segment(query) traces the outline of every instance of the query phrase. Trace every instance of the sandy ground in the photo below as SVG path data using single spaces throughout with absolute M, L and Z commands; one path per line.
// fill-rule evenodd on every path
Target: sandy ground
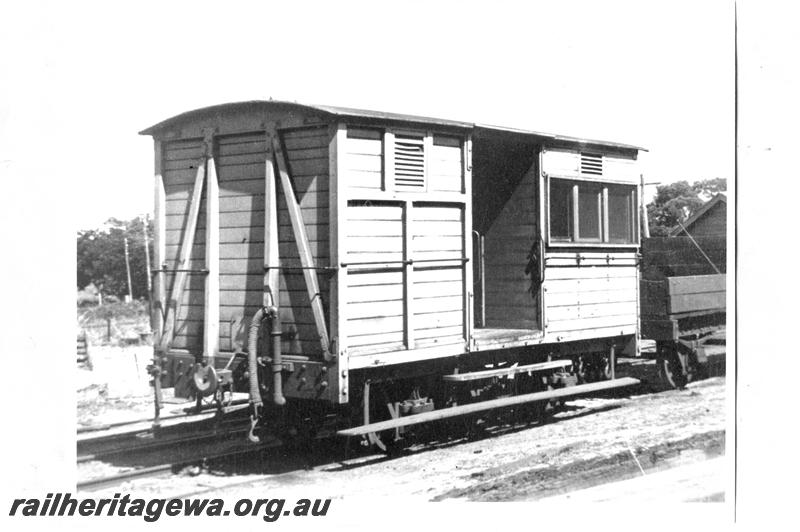
M 90 346 L 92 369 L 80 366 L 77 370 L 76 388 L 78 395 L 78 425 L 86 425 L 90 423 L 112 423 L 141 416 L 144 411 L 145 398 L 153 396 L 146 368 L 152 358 L 152 346 L 115 347 L 107 346 Z
M 614 502 L 641 503 L 712 502 L 724 501 L 726 463 L 723 456 L 655 472 L 647 473 L 629 479 L 602 484 L 543 499 L 542 502 L 565 503 L 569 502 L 580 503 Z
M 110 346 L 90 346 L 92 369 L 80 365 L 77 370 L 76 386 L 77 398 L 77 419 L 78 427 L 89 427 L 149 419 L 153 418 L 153 393 L 147 368 L 152 359 L 152 346 L 143 345 L 126 347 Z M 183 408 L 193 403 L 165 404 L 162 416 L 181 412 Z M 163 391 L 165 399 L 171 398 L 171 389 Z

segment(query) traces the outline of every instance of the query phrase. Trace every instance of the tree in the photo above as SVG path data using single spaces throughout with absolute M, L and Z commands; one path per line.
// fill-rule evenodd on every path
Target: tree
M 112 218 L 107 221 L 103 228 L 79 231 L 77 235 L 77 286 L 80 290 L 92 282 L 103 294 L 122 297 L 128 293 L 127 278 L 124 251 L 124 239 L 128 237 L 133 298 L 147 298 L 147 271 L 144 245 L 143 220 L 138 217 L 128 221 L 122 221 Z M 150 220 L 147 227 L 152 256 L 152 224 Z
M 682 223 L 690 217 L 707 201 L 717 193 L 726 191 L 726 178 L 714 178 L 696 181 L 690 185 L 686 180 L 659 186 L 653 201 L 647 205 L 648 222 L 651 236 L 667 236 L 671 229 Z
M 709 200 L 718 193 L 727 191 L 727 180 L 724 178 L 711 178 L 713 179 L 708 179 L 697 181 L 692 185 L 693 189 L 697 192 L 704 201 Z

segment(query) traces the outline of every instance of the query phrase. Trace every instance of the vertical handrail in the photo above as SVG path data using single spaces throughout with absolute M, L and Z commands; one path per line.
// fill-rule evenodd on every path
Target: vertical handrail
M 484 236 L 480 234 L 477 230 L 472 230 L 473 235 L 477 237 L 478 256 L 478 272 L 479 280 L 480 302 L 479 322 L 478 326 L 482 328 L 485 327 L 486 320 L 485 317 L 485 310 L 486 306 L 485 299 L 485 267 L 484 240 Z

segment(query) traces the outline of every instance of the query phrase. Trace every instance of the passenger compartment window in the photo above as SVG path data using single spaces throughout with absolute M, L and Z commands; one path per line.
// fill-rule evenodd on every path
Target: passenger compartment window
M 596 187 L 585 183 L 581 183 L 577 185 L 578 189 L 578 210 L 579 230 L 577 236 L 577 240 L 581 240 L 602 241 L 602 236 L 601 230 L 602 228 L 601 214 L 602 208 L 602 191 L 600 187 Z
M 635 189 L 632 187 L 618 186 L 608 186 L 608 199 L 609 241 L 613 243 L 629 243 L 634 241 L 633 230 L 635 226 Z
M 550 190 L 550 237 L 555 240 L 568 241 L 572 240 L 571 224 L 572 214 L 572 185 L 561 180 L 552 180 Z
M 637 238 L 636 187 L 551 178 L 549 182 L 549 229 L 550 241 L 554 242 L 634 244 Z

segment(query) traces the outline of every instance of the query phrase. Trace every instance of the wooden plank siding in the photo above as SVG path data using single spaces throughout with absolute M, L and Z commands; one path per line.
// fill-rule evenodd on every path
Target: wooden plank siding
M 265 132 L 220 136 L 216 140 L 215 159 L 219 185 L 219 271 L 220 302 L 219 351 L 231 351 L 244 348 L 250 318 L 263 303 L 265 163 L 267 150 Z M 328 129 L 310 128 L 283 133 L 283 142 L 293 184 L 307 229 L 313 256 L 317 265 L 327 265 L 329 255 L 328 220 Z M 165 142 L 164 153 L 165 209 L 165 260 L 168 267 L 174 267 L 184 228 L 195 168 L 202 155 L 202 140 Z M 318 355 L 320 350 L 302 271 L 288 271 L 279 275 L 279 301 L 284 330 L 295 335 L 283 342 L 283 349 L 287 354 Z M 201 348 L 203 324 L 204 280 L 202 275 L 192 275 L 187 282 L 173 344 L 175 348 L 197 351 Z M 278 223 L 280 262 L 283 267 L 298 267 L 300 263 L 283 192 L 278 187 Z M 203 200 L 189 268 L 204 268 L 206 231 L 205 201 Z M 324 275 L 320 279 L 320 293 L 327 295 L 328 283 Z M 173 276 L 167 275 L 166 281 L 169 288 Z
M 658 280 L 642 280 L 642 312 L 644 316 L 658 317 L 665 319 L 670 315 L 693 312 L 725 311 L 726 305 L 726 274 L 721 274 L 677 277 L 670 277 Z
M 463 192 L 464 185 L 463 172 L 463 159 L 462 138 L 434 134 L 428 160 L 428 176 L 429 190 L 447 192 Z
M 544 288 L 545 320 L 545 333 L 549 335 L 555 334 L 568 339 L 578 332 L 597 330 L 599 338 L 601 330 L 630 330 L 638 325 L 638 281 L 635 252 L 610 252 L 568 253 L 562 252 L 547 254 Z
M 615 183 L 638 184 L 640 179 L 640 170 L 635 158 L 620 154 L 602 153 L 599 173 L 582 171 L 581 158 L 582 151 L 571 149 L 549 148 L 543 151 L 542 164 L 544 172 L 551 176 Z
M 162 167 L 164 186 L 164 213 L 166 217 L 164 242 L 163 263 L 169 269 L 181 267 L 187 269 L 205 269 L 205 257 L 196 255 L 197 250 L 205 248 L 205 232 L 197 230 L 194 236 L 191 259 L 188 264 L 179 267 L 179 259 L 183 236 L 189 221 L 191 197 L 198 166 L 204 163 L 204 149 L 203 138 L 164 142 L 162 152 L 163 162 Z M 178 307 L 171 346 L 175 348 L 202 351 L 205 280 L 202 275 L 191 274 L 187 279 L 181 303 Z M 167 295 L 172 292 L 176 274 L 167 271 L 163 277 Z M 201 205 L 197 227 L 205 227 L 205 190 L 201 198 Z M 191 292 L 198 298 L 198 305 L 188 305 Z
M 531 278 L 525 271 L 530 251 L 538 233 L 537 213 L 538 196 L 536 182 L 538 175 L 536 165 L 532 165 L 522 178 L 485 235 L 485 306 L 487 327 L 529 329 L 538 329 L 538 302 L 531 290 Z
M 415 203 L 412 210 L 411 235 L 411 257 L 414 261 L 412 277 L 413 281 L 412 300 L 414 347 L 421 347 L 464 342 L 464 264 L 461 260 L 464 255 L 464 209 L 459 205 L 450 205 Z M 434 260 L 442 262 L 415 262 L 420 260 L 429 261 Z
M 391 130 L 366 128 L 349 127 L 340 150 L 339 172 L 351 196 L 370 191 L 385 191 L 393 188 L 405 190 L 402 185 L 394 182 L 400 156 L 404 163 L 408 163 L 408 159 L 396 154 L 395 132 Z M 416 132 L 423 140 L 422 156 L 425 178 L 421 183 L 426 185 L 417 191 L 460 193 L 464 193 L 464 161 L 463 138 L 456 136 Z
M 466 222 L 465 155 L 465 139 L 461 136 L 425 131 L 414 131 L 348 126 L 338 147 L 339 161 L 337 170 L 342 190 L 349 200 L 345 212 L 339 214 L 344 240 L 340 251 L 347 266 L 344 317 L 348 355 L 352 356 L 427 348 L 439 345 L 465 342 L 465 280 L 464 269 Z M 401 154 L 398 142 L 410 142 L 418 138 L 418 152 Z M 434 195 L 451 197 L 456 201 L 433 199 Z
M 348 267 L 346 317 L 350 356 L 464 342 L 464 247 L 464 210 L 462 205 L 415 203 L 411 209 L 410 224 L 406 224 L 403 202 L 366 203 L 353 202 L 348 206 L 345 234 L 347 241 L 346 262 L 353 264 Z M 407 276 L 403 263 L 407 250 L 411 260 L 435 261 L 413 264 L 410 275 L 413 286 L 409 297 L 406 293 Z M 405 346 L 408 323 L 412 324 L 411 345 Z M 410 251 L 406 247 L 406 231 L 410 231 Z M 365 262 L 382 263 L 374 266 L 358 264 Z M 412 309 L 410 319 L 406 316 L 407 308 Z
M 261 287 L 249 289 L 247 279 L 251 276 L 261 279 L 264 257 L 264 189 L 266 150 L 266 135 L 262 133 L 220 137 L 217 144 L 220 208 L 220 243 L 219 247 L 220 271 L 220 349 L 226 351 L 244 348 L 246 341 L 248 318 L 254 314 L 263 299 Z M 242 208 L 251 215 L 247 220 L 233 215 Z M 234 322 L 240 330 L 232 331 Z M 247 274 L 231 273 L 246 270 Z
M 306 227 L 313 261 L 316 266 L 329 266 L 329 231 L 328 208 L 329 167 L 328 146 L 331 137 L 328 129 L 318 127 L 288 131 L 282 134 L 283 147 L 294 192 L 300 205 L 303 222 Z M 292 338 L 282 342 L 284 353 L 317 357 L 322 354 L 311 305 L 303 273 L 297 271 L 281 271 L 279 278 L 279 307 L 284 330 L 295 334 Z M 292 229 L 283 189 L 279 185 L 277 207 L 280 264 L 285 267 L 295 267 L 300 265 L 300 259 Z M 329 279 L 325 274 L 318 276 L 319 292 L 322 296 L 323 312 L 328 316 L 328 301 Z
M 383 133 L 376 129 L 348 128 L 345 136 L 343 146 L 339 147 L 340 155 L 338 171 L 345 186 L 356 193 L 360 190 L 382 190 L 384 186 L 384 164 Z
M 366 204 L 352 201 L 347 207 L 345 227 L 346 252 L 344 261 L 354 265 L 348 267 L 346 279 L 347 286 L 344 312 L 349 351 L 352 356 L 357 356 L 361 352 L 383 348 L 387 351 L 402 349 L 404 345 L 404 277 L 402 263 L 404 251 L 403 207 L 401 203 Z M 359 263 L 383 263 L 393 263 L 383 267 L 376 265 L 359 265 Z M 378 227 L 378 231 L 373 232 L 372 227 Z

